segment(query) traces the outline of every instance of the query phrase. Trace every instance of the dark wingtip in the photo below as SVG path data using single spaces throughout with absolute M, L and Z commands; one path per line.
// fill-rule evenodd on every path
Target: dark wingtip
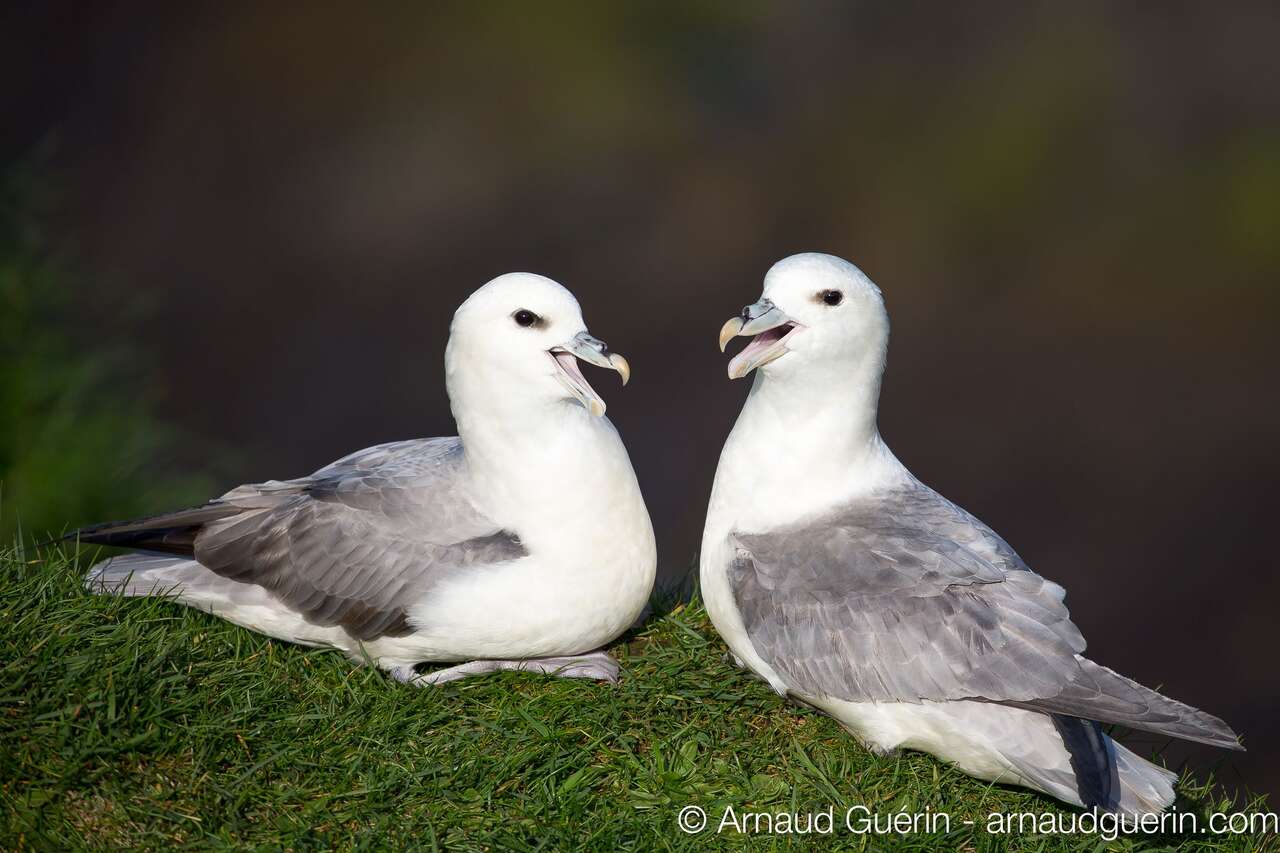
M 1235 751 L 1245 751 L 1245 747 L 1240 742 L 1240 736 L 1223 720 L 1211 714 L 1192 708 L 1199 719 L 1194 719 L 1197 724 L 1197 734 L 1204 732 L 1203 736 L 1190 738 L 1206 744 Z
M 1226 728 L 1226 733 L 1220 742 L 1214 744 L 1230 750 L 1241 752 L 1247 751 L 1245 746 L 1241 742 L 1238 735 L 1229 728 Z
M 1049 714 L 1067 751 L 1070 764 L 1075 774 L 1078 793 L 1084 807 L 1114 811 L 1118 806 L 1121 794 L 1121 786 L 1114 751 L 1100 724 L 1095 721 L 1058 714 Z
M 76 541 L 83 544 L 100 545 L 154 551 L 182 556 L 192 556 L 195 536 L 206 523 L 235 514 L 238 509 L 217 500 L 197 507 L 134 520 L 110 522 L 83 527 L 69 533 L 59 541 Z

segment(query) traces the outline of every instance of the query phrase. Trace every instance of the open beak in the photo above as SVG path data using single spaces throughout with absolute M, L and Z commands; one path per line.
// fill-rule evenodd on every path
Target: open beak
M 551 348 L 550 353 L 558 368 L 557 378 L 572 395 L 583 404 L 594 417 L 604 416 L 606 404 L 585 379 L 577 363 L 579 358 L 598 366 L 616 370 L 620 375 L 624 386 L 629 380 L 631 371 L 627 360 L 619 354 L 609 352 L 607 344 L 584 331 L 574 336 L 568 343 Z
M 786 345 L 787 340 L 803 327 L 789 317 L 765 297 L 757 302 L 744 308 L 740 316 L 732 318 L 722 326 L 719 336 L 719 343 L 722 353 L 734 337 L 750 335 L 756 336 L 728 365 L 728 377 L 734 379 L 744 377 L 757 368 L 775 360 L 789 351 Z

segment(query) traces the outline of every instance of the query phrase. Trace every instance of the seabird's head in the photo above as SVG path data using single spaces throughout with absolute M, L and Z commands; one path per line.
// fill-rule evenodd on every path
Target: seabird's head
M 588 334 L 577 299 L 565 287 L 543 276 L 529 273 L 510 273 L 495 278 L 474 292 L 454 313 L 446 355 L 446 371 L 452 394 L 457 386 L 464 383 L 470 392 L 514 398 L 532 398 L 552 402 L 564 400 L 577 401 L 596 417 L 604 414 L 606 405 L 578 369 L 577 358 L 618 371 L 625 386 L 631 371 L 625 358 L 610 351 L 604 342 Z M 475 382 L 462 382 L 462 376 L 474 377 Z
M 888 337 L 888 318 L 880 291 L 862 271 L 842 258 L 820 253 L 795 254 L 776 263 L 765 275 L 762 298 L 725 323 L 718 338 L 722 352 L 735 336 L 754 336 L 753 340 L 727 365 L 730 379 L 742 378 L 758 368 L 767 376 L 787 375 L 803 369 L 820 376 L 813 366 L 821 364 L 841 371 L 855 370 L 863 364 L 877 379 L 883 366 Z

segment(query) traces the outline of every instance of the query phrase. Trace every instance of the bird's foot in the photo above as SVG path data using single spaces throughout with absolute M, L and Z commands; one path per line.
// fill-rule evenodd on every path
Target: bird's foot
M 437 685 L 473 676 L 501 671 L 513 671 L 532 672 L 560 677 L 592 679 L 617 684 L 620 670 L 619 664 L 609 655 L 601 650 L 582 655 L 515 660 L 477 660 L 422 674 L 417 673 L 412 666 L 399 666 L 391 669 L 390 674 L 395 680 L 415 686 Z

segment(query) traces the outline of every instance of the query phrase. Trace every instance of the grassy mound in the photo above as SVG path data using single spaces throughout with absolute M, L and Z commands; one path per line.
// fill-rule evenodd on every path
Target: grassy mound
M 488 676 L 430 689 L 407 688 L 334 652 L 307 650 L 263 637 L 169 602 L 91 597 L 79 589 L 80 567 L 55 551 L 24 561 L 12 549 L 0 555 L 0 845 L 13 849 L 198 846 L 287 848 L 610 849 L 654 850 L 705 846 L 806 847 L 813 845 L 878 849 L 1098 850 L 1097 835 L 992 835 L 984 829 L 990 812 L 1075 813 L 1029 792 L 977 782 L 922 754 L 872 757 L 827 717 L 790 705 L 723 661 L 724 649 L 699 606 L 685 606 L 655 620 L 613 649 L 625 668 L 618 687 L 520 674 Z M 716 829 L 728 806 L 739 819 L 746 812 L 815 812 L 834 807 L 833 837 L 769 835 L 758 818 L 752 836 Z M 859 805 L 882 817 L 897 812 L 950 814 L 951 831 L 865 836 L 847 831 L 844 810 Z M 1112 846 L 1145 849 L 1194 843 L 1196 849 L 1254 850 L 1269 842 L 1256 834 L 1131 836 Z M 1182 780 L 1183 807 L 1200 814 L 1264 808 L 1264 804 L 1226 802 L 1209 784 Z M 706 809 L 710 826 L 695 836 L 679 830 L 676 813 L 689 804 Z

